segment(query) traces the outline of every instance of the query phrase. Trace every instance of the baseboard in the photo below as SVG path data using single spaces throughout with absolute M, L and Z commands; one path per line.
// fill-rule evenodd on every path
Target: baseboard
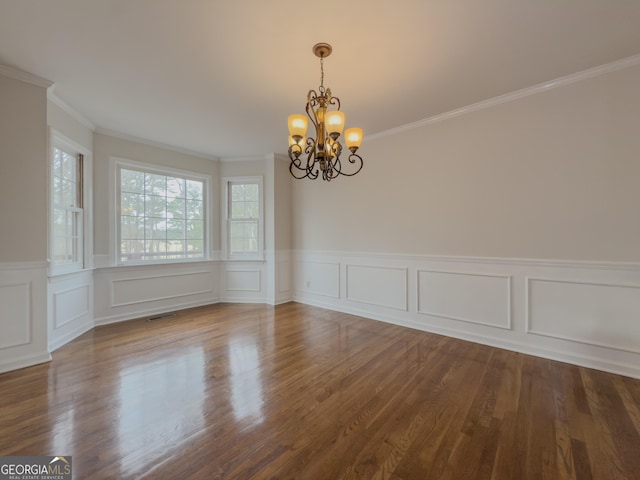
M 52 356 L 48 353 L 42 353 L 24 356 L 12 359 L 11 361 L 0 363 L 0 373 L 21 369 L 48 362 L 52 360 Z
M 630 377 L 640 379 L 640 367 L 635 364 L 624 362 L 617 362 L 600 358 L 584 356 L 565 352 L 559 352 L 511 340 L 506 340 L 494 337 L 434 326 L 429 324 L 415 322 L 395 316 L 374 313 L 350 306 L 341 305 L 302 295 L 297 295 L 291 300 L 295 302 L 327 309 L 408 328 L 467 341 L 547 359 Z
M 49 346 L 49 350 L 52 354 L 56 350 L 78 337 L 94 328 L 94 322 L 87 322 L 77 327 L 73 330 L 51 342 Z
M 220 299 L 209 299 L 203 301 L 180 303 L 182 304 L 174 304 L 169 307 L 159 307 L 129 312 L 117 315 L 102 317 L 94 319 L 94 325 L 99 326 L 122 322 L 130 320 L 143 318 L 149 316 L 167 312 L 171 312 L 191 308 L 209 305 L 213 305 L 221 302 Z

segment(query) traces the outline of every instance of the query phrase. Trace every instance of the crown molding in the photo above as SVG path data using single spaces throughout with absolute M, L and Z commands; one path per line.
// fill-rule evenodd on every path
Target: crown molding
M 96 130 L 97 126 L 78 111 L 69 105 L 59 97 L 55 94 L 55 86 L 47 91 L 47 97 L 51 102 L 57 106 L 74 119 L 87 128 L 92 131 Z
M 212 155 L 197 151 L 183 148 L 131 135 L 120 132 L 107 129 L 101 127 L 97 127 L 94 132 L 96 133 L 146 145 L 192 156 L 202 158 L 209 160 L 220 161 L 220 158 Z
M 48 88 L 52 86 L 53 82 L 49 80 L 43 78 L 21 70 L 6 66 L 0 64 L 0 75 L 34 85 L 40 87 L 44 88 Z
M 620 70 L 640 65 L 640 54 L 623 59 L 558 78 L 485 100 L 424 119 L 369 135 L 365 137 L 364 141 L 372 140 L 404 132 L 487 108 L 513 101 L 585 80 Z

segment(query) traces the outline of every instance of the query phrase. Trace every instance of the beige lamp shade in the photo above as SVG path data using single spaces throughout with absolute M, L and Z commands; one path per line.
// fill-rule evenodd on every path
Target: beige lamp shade
M 297 136 L 305 138 L 308 125 L 308 120 L 306 116 L 299 114 L 293 114 L 288 117 L 288 126 L 291 137 L 295 137 Z
M 326 113 L 325 118 L 325 126 L 328 134 L 336 133 L 339 135 L 341 135 L 344 129 L 345 121 L 345 114 L 339 110 L 335 110 Z
M 361 128 L 348 128 L 345 133 L 345 137 L 346 143 L 348 148 L 352 149 L 353 148 L 358 149 L 362 142 L 363 136 L 363 132 Z

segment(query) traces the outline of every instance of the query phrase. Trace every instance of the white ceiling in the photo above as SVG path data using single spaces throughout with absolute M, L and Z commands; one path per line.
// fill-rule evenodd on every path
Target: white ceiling
M 54 93 L 100 128 L 219 157 L 249 156 L 286 151 L 286 115 L 304 112 L 307 91 L 320 85 L 319 62 L 310 49 L 316 42 L 331 42 L 335 51 L 325 62 L 325 83 L 341 101 L 349 126 L 362 126 L 369 135 L 506 93 L 640 53 L 640 0 L 365 0 L 216 0 L 0 0 L 0 64 L 20 69 L 55 82 Z

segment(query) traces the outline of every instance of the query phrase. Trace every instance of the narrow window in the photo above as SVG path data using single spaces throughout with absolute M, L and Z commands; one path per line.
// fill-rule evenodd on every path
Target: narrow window
M 226 211 L 227 225 L 227 254 L 228 258 L 245 259 L 262 259 L 263 227 L 262 185 L 261 178 L 250 178 L 226 179 L 227 193 Z
M 53 150 L 51 173 L 52 185 L 51 189 L 52 219 L 52 270 L 57 273 L 83 269 L 83 214 L 83 155 L 74 153 L 67 149 L 56 146 Z

